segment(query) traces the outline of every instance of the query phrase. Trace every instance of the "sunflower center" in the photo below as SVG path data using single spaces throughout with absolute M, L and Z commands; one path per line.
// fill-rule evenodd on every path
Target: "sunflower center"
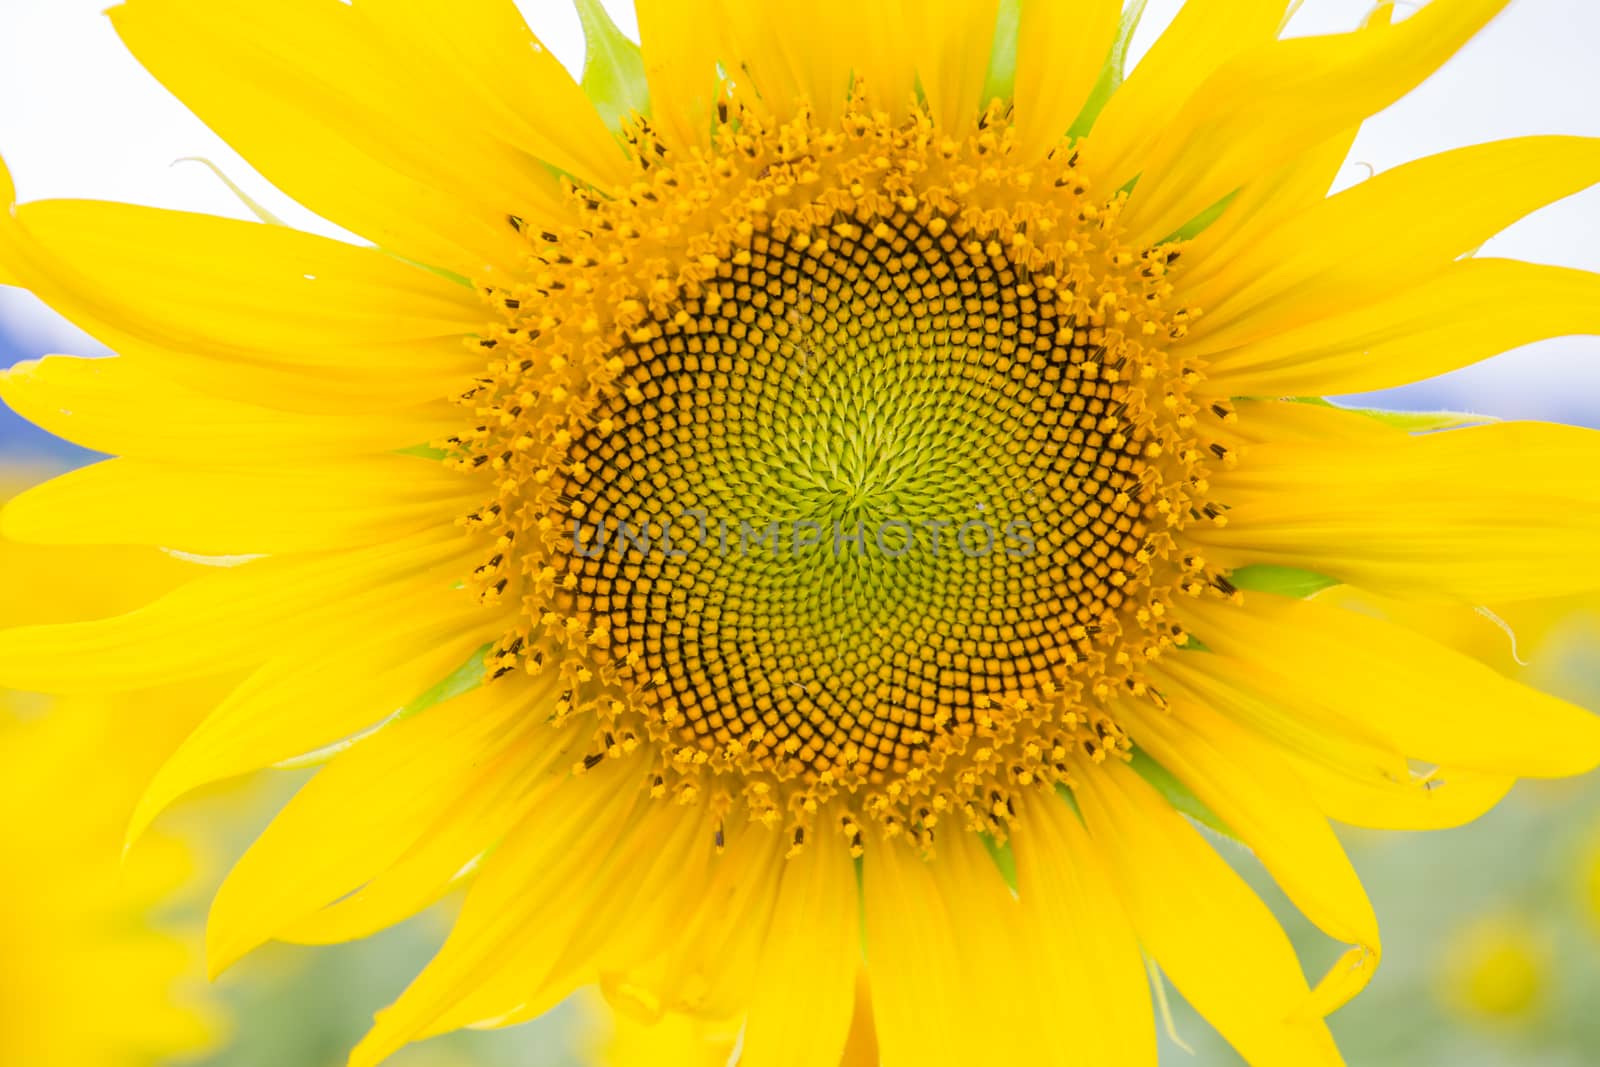
M 898 125 L 857 105 L 837 128 L 817 128 L 806 115 L 780 125 L 744 110 L 721 124 L 713 150 L 672 153 L 638 130 L 639 182 L 610 200 L 576 190 L 588 222 L 568 233 L 533 233 L 528 283 L 493 295 L 506 317 L 482 342 L 496 353 L 488 374 L 468 397 L 486 423 L 455 441 L 459 462 L 500 470 L 500 496 L 468 521 L 499 532 L 498 551 L 476 576 L 489 597 L 517 596 L 521 622 L 500 647 L 499 669 L 563 670 L 571 687 L 565 708 L 596 716 L 597 758 L 652 745 L 657 791 L 691 799 L 706 789 L 757 818 L 797 823 L 831 804 L 848 827 L 867 817 L 919 834 L 953 810 L 980 828 L 1005 818 L 1014 788 L 1066 778 L 1069 754 L 1099 758 L 1126 745 L 1105 702 L 1120 688 L 1138 689 L 1137 664 L 1183 638 L 1168 620 L 1165 597 L 1202 578 L 1200 561 L 1171 560 L 1172 530 L 1200 512 L 1205 487 L 1187 392 L 1196 377 L 1165 353 L 1187 316 L 1168 307 L 1167 266 L 1177 250 L 1121 247 L 1115 205 L 1093 197 L 1071 158 L 1023 164 L 997 112 L 956 140 L 921 115 Z
M 623 644 L 639 641 L 646 665 L 667 675 L 660 697 L 688 739 L 715 747 L 743 740 L 759 764 L 902 777 L 939 732 L 970 725 L 984 701 L 1063 680 L 1104 618 L 1120 607 L 1148 530 L 1138 497 L 1148 433 L 1114 413 L 1114 391 L 1090 350 L 1050 344 L 1071 312 L 1027 282 L 997 244 L 953 239 L 946 248 L 916 216 L 897 210 L 865 229 L 846 223 L 815 253 L 809 240 L 754 239 L 710 279 L 714 313 L 703 299 L 686 304 L 691 320 L 631 355 L 617 385 L 572 453 L 585 470 L 570 480 L 580 546 L 576 611 L 604 621 Z

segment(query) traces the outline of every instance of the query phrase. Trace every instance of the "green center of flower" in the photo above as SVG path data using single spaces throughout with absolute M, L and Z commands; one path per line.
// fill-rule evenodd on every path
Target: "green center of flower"
M 1095 200 L 1070 160 L 1020 167 L 997 115 L 960 141 L 941 135 L 923 115 L 899 127 L 858 108 L 835 130 L 815 130 L 805 117 L 772 129 L 747 113 L 719 132 L 718 151 L 649 168 L 624 198 L 586 200 L 593 226 L 537 238 L 527 290 L 496 294 L 509 319 L 490 339 L 508 351 L 470 401 L 495 417 L 460 445 L 466 461 L 503 470 L 501 497 L 473 518 L 500 531 L 502 552 L 479 576 L 489 592 L 521 596 L 525 623 L 503 643 L 501 666 L 569 672 L 572 708 L 593 712 L 603 753 L 650 743 L 659 752 L 658 789 L 688 798 L 709 787 L 766 820 L 799 819 L 838 798 L 847 825 L 865 815 L 920 834 L 952 810 L 979 826 L 1005 816 L 1015 786 L 1064 779 L 1073 749 L 1098 757 L 1125 744 L 1103 701 L 1118 687 L 1138 687 L 1136 664 L 1179 639 L 1164 601 L 1198 571 L 1171 559 L 1172 530 L 1204 505 L 1184 369 L 1172 366 L 1163 346 L 1186 318 L 1166 308 L 1168 247 L 1136 253 L 1119 247 L 1114 210 Z
M 875 782 L 910 771 L 938 733 L 967 727 L 983 703 L 1065 681 L 1109 616 L 1121 607 L 1148 533 L 1140 490 L 1147 434 L 1126 417 L 1100 351 L 1070 344 L 1077 325 L 1053 294 L 1022 281 L 1000 247 L 975 238 L 944 245 L 912 215 L 877 220 L 872 233 L 847 225 L 820 251 L 759 237 L 708 281 L 705 295 L 684 305 L 691 320 L 628 352 L 626 369 L 571 452 L 584 471 L 571 479 L 580 578 L 573 605 L 667 676 L 656 697 L 687 739 L 720 746 L 743 740 L 756 760 L 797 770 L 859 772 Z

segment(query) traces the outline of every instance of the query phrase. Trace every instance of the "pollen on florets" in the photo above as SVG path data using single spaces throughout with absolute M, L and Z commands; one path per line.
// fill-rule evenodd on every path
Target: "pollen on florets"
M 1191 398 L 1202 371 L 1168 354 L 1194 314 L 1175 305 L 1167 273 L 1182 247 L 1128 248 L 1119 233 L 1120 196 L 1095 189 L 1068 148 L 1042 162 L 1024 162 L 998 108 L 964 131 L 940 131 L 923 110 L 895 123 L 858 100 L 835 127 L 728 107 L 710 148 L 671 153 L 642 124 L 633 131 L 636 179 L 608 197 L 575 188 L 583 222 L 560 233 L 530 229 L 526 276 L 487 294 L 496 319 L 480 338 L 487 370 L 463 399 L 476 428 L 447 442 L 454 463 L 494 472 L 497 495 L 464 520 L 494 543 L 471 580 L 484 597 L 516 604 L 518 623 L 495 650 L 495 670 L 560 671 L 568 712 L 594 718 L 593 762 L 647 744 L 655 756 L 649 789 L 659 797 L 708 802 L 804 837 L 824 811 L 858 845 L 863 824 L 928 841 L 942 823 L 1003 833 L 1018 790 L 1066 782 L 1075 763 L 1125 755 L 1130 745 L 1109 709 L 1117 697 L 1145 694 L 1141 665 L 1186 640 L 1168 605 L 1225 583 L 1176 543 L 1186 523 L 1226 521 L 1208 495 L 1207 467 L 1229 457 L 1202 432 L 1228 416 Z

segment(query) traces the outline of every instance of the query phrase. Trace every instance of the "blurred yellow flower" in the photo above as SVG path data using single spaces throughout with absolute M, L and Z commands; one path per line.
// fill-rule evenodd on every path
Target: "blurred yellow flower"
M 1586 852 L 1582 875 L 1583 897 L 1586 915 L 1596 932 L 1600 932 L 1600 835 L 1596 835 L 1597 839 Z
M 1548 939 L 1527 921 L 1517 916 L 1496 915 L 1478 919 L 1449 940 L 1438 972 L 1445 1003 L 1459 1015 L 1478 1022 L 1497 1025 L 1525 1023 L 1536 1014 L 1544 1000 L 1551 977 L 1552 951 Z

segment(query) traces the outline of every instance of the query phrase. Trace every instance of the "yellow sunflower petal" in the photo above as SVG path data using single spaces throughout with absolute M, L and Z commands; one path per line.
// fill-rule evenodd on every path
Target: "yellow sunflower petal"
M 838 1067 L 880 1067 L 881 1061 L 872 1015 L 870 978 L 864 969 L 857 977 L 855 1010 L 846 1047 Z
M 1327 198 L 1348 157 L 1359 127 L 1353 127 L 1334 135 L 1288 163 L 1265 173 L 1243 187 L 1221 215 L 1190 241 L 1182 256 L 1200 264 L 1234 255 L 1258 230 L 1265 230 L 1305 213 Z
M 641 795 L 628 781 L 640 770 L 625 761 L 607 761 L 586 776 L 570 778 L 555 787 L 486 861 L 468 893 L 461 913 L 444 947 L 395 1004 L 379 1013 L 373 1028 L 351 1056 L 348 1067 L 374 1067 L 434 1026 L 441 1017 L 492 984 L 496 974 L 514 966 L 524 979 L 523 994 L 533 996 L 545 974 L 527 983 L 525 971 L 541 965 L 547 973 L 578 925 L 589 917 L 583 897 L 610 868 L 607 862 L 617 846 L 637 833 Z
M 1218 474 L 1215 484 L 1230 506 L 1225 527 L 1200 526 L 1191 535 L 1223 566 L 1247 562 L 1303 567 L 1380 593 L 1482 604 L 1554 596 L 1566 592 L 1600 588 L 1600 560 L 1593 548 L 1600 531 L 1600 481 L 1589 475 L 1600 463 L 1600 432 L 1575 427 L 1534 423 L 1499 423 L 1423 435 L 1403 435 L 1368 446 L 1302 443 L 1253 445 L 1239 469 Z
M 1106 860 L 1143 945 L 1187 999 L 1254 1067 L 1305 1067 L 1343 1064 L 1322 1019 L 1306 1014 L 1312 999 L 1291 944 L 1268 908 L 1180 815 L 1130 768 L 1109 761 L 1084 772 L 1076 794 L 1095 847 Z
M 77 283 L 89 284 L 90 293 L 64 294 L 116 308 L 122 315 L 167 330 L 173 338 L 235 339 L 281 353 L 283 359 L 336 369 L 357 364 L 363 344 L 459 337 L 483 321 L 482 301 L 473 291 L 377 251 L 282 227 L 199 214 L 100 201 L 44 200 L 17 206 L 14 221 L 38 250 Z M 419 354 L 412 363 L 423 366 L 429 361 Z
M 1150 242 L 1169 235 L 1258 175 L 1389 105 L 1439 68 L 1510 0 L 1435 0 L 1405 21 L 1354 33 L 1277 41 L 1242 54 L 1218 70 L 1168 123 L 1145 161 L 1145 170 L 1122 218 L 1132 233 Z
M 495 633 L 450 589 L 426 580 L 413 588 L 401 588 L 356 612 L 321 623 L 305 622 L 300 635 L 245 679 L 184 742 L 149 783 L 131 822 L 128 839 L 135 841 L 163 810 L 194 789 L 339 744 L 378 724 L 462 666 Z
M 687 1015 L 674 1015 L 657 1018 L 635 1016 L 624 1010 L 613 1010 L 597 998 L 589 998 L 588 1022 L 584 1035 L 585 1053 L 577 1062 L 593 1067 L 726 1067 L 737 1054 L 740 1035 L 738 1021 L 713 1020 Z
M 1187 0 L 1169 26 L 1112 97 L 1095 124 L 1085 152 L 1107 197 L 1146 169 L 1149 153 L 1172 119 L 1207 79 L 1230 59 L 1276 37 L 1289 5 L 1289 0 Z
M 549 943 L 559 950 L 546 958 L 538 950 L 521 953 L 499 972 L 485 972 L 486 981 L 427 1028 L 426 1037 L 466 1027 L 485 1029 L 520 1025 L 541 1016 L 562 1001 L 572 989 L 614 971 L 617 961 L 646 958 L 659 952 L 679 935 L 681 916 L 705 889 L 714 840 L 714 824 L 702 811 L 686 817 L 681 811 L 664 814 L 646 811 L 609 859 L 604 880 L 597 880 L 585 901 L 586 909 L 563 942 Z M 570 911 L 570 901 L 556 906 Z
M 965 974 L 988 976 L 983 982 L 968 986 L 964 1009 L 965 1027 L 989 1034 L 986 1043 L 997 1060 L 1036 1064 L 1073 1052 L 1073 1043 L 1053 1027 L 1039 1024 L 1059 1008 L 1032 981 L 1032 971 L 1016 964 L 1033 943 L 1035 932 L 1026 927 L 1024 913 L 986 845 L 975 835 L 964 830 L 945 834 L 937 846 L 937 875 Z
M 1019 150 L 1036 159 L 1060 144 L 1082 109 L 1099 78 L 1120 28 L 1122 0 L 1090 0 L 1086 3 L 1061 3 L 1056 0 L 1024 0 L 1021 9 L 1014 96 Z
M 611 999 L 641 1000 L 649 1009 L 678 1011 L 704 1018 L 732 1018 L 743 1014 L 757 981 L 764 941 L 786 866 L 784 855 L 790 845 L 760 824 L 749 824 L 732 834 L 724 853 L 714 860 L 709 885 L 693 914 L 684 924 L 684 933 L 672 950 L 657 959 L 603 976 Z
M 1415 830 L 1452 828 L 1472 821 L 1499 803 L 1515 779 L 1448 768 L 1430 776 L 1415 771 L 1391 741 L 1373 735 L 1372 730 L 1306 700 L 1285 707 L 1247 687 L 1257 677 L 1248 665 L 1213 652 L 1207 657 L 1187 656 L 1165 657 L 1160 664 L 1159 688 L 1174 695 L 1189 694 L 1194 703 L 1210 706 L 1269 745 L 1294 769 L 1318 809 L 1333 820 L 1363 827 Z
M 448 891 L 470 876 L 476 862 L 509 833 L 541 798 L 549 767 L 563 767 L 578 758 L 581 736 L 569 728 L 541 731 L 530 746 L 514 746 L 472 770 L 469 784 L 457 798 L 437 797 L 430 822 L 414 842 L 389 866 L 373 874 L 360 888 L 322 909 L 285 924 L 274 935 L 278 940 L 300 944 L 332 944 L 362 939 L 404 921 L 437 902 Z
M 1219 261 L 1233 255 L 1257 233 L 1270 231 L 1273 227 L 1302 214 L 1326 199 L 1346 162 L 1361 124 L 1357 120 L 1277 167 L 1265 171 L 1243 184 L 1225 212 L 1192 240 L 1184 255 L 1193 262 Z M 1377 29 L 1391 25 L 1395 11 L 1391 3 L 1378 6 L 1368 18 L 1367 27 Z
M 198 577 L 145 606 L 115 617 L 66 624 L 29 626 L 0 631 L 0 687 L 64 693 L 124 692 L 232 671 L 267 660 L 289 636 L 341 610 L 349 599 L 365 596 L 383 597 L 418 573 L 435 569 L 455 581 L 467 563 L 466 545 L 460 538 L 433 536 L 359 552 L 316 557 L 284 557 L 252 561 L 236 567 L 204 570 Z
M 1323 201 L 1299 217 L 1258 230 L 1253 226 L 1237 254 L 1213 256 L 1188 268 L 1184 296 L 1205 311 L 1180 350 L 1197 357 L 1208 356 L 1290 328 L 1393 296 L 1396 292 L 1441 274 L 1454 261 L 1528 213 L 1600 182 L 1600 139 L 1573 137 L 1531 137 L 1472 146 L 1402 165 Z
M 429 0 L 363 0 L 360 11 L 386 36 L 386 42 L 401 60 L 439 79 L 431 91 L 454 99 L 460 113 L 472 114 L 486 131 L 527 153 L 604 190 L 629 181 L 634 171 L 590 100 L 557 58 L 534 34 L 512 0 L 460 0 L 444 6 Z
M 63 544 L 149 544 L 206 555 L 278 553 L 350 547 L 399 537 L 448 522 L 472 509 L 481 498 L 472 481 L 427 458 L 391 455 L 326 460 L 316 466 L 204 468 L 130 459 L 112 459 L 66 474 L 20 495 L 0 512 L 0 532 L 19 541 Z
M 1369 981 L 1380 960 L 1381 944 L 1376 916 L 1342 846 L 1293 770 L 1265 742 L 1200 702 L 1174 702 L 1166 714 L 1129 701 L 1119 712 L 1138 745 L 1168 771 L 1177 776 L 1239 839 L 1249 846 L 1296 906 L 1327 935 L 1352 947 L 1352 955 L 1330 974 L 1329 990 L 1337 987 L 1341 1004 Z
M 1207 384 L 1232 395 L 1296 396 L 1345 394 L 1377 390 L 1419 381 L 1535 341 L 1573 334 L 1600 334 L 1600 274 L 1500 259 L 1470 259 L 1451 264 L 1442 275 L 1375 303 L 1286 330 L 1208 357 Z
M 213 977 L 293 923 L 349 895 L 397 863 L 425 832 L 438 811 L 470 790 L 482 766 L 494 764 L 505 749 L 528 741 L 548 711 L 537 704 L 550 688 L 524 682 L 518 694 L 482 688 L 387 727 L 338 756 L 301 789 L 233 868 L 214 899 L 208 926 L 208 960 Z M 457 871 L 478 854 L 469 847 L 457 854 Z M 472 839 L 471 827 L 457 827 L 453 835 L 464 845 Z M 555 753 L 543 751 L 547 763 Z
M 725 43 L 724 68 L 737 89 L 741 80 L 748 80 L 767 108 L 786 114 L 807 88 L 805 66 L 809 64 L 818 68 L 842 69 L 837 57 L 825 57 L 817 54 L 802 41 L 789 36 L 798 28 L 800 33 L 808 34 L 803 18 L 811 6 L 750 5 L 726 0 L 719 0 L 717 13 Z M 841 77 L 828 96 L 842 99 L 844 89 Z M 824 11 L 823 18 L 829 18 L 832 13 Z
M 1256 446 L 1318 445 L 1324 450 L 1377 449 L 1403 445 L 1407 431 L 1355 409 L 1344 408 L 1330 403 L 1288 400 L 1241 399 L 1233 402 L 1238 422 L 1219 428 L 1219 434 L 1252 455 Z
M 636 6 L 643 56 L 650 92 L 652 122 L 669 146 L 683 149 L 709 145 L 720 83 L 717 65 L 724 52 L 719 0 L 637 0 Z
M 998 16 L 999 0 L 923 0 L 900 29 L 910 40 L 920 84 L 930 111 L 940 128 L 950 134 L 960 134 L 970 129 L 987 101 L 982 100 Z
M 1322 705 L 1390 739 L 1408 756 L 1440 764 L 1494 774 L 1542 777 L 1581 774 L 1600 763 L 1600 716 L 1514 682 L 1477 661 L 1401 627 L 1361 614 L 1318 603 L 1250 592 L 1244 605 L 1196 601 L 1183 607 L 1196 621 L 1195 631 L 1208 646 L 1242 664 L 1253 688 L 1291 710 L 1301 703 Z
M 747 1067 L 799 1067 L 838 1062 L 845 1047 L 853 1016 L 860 941 L 858 892 L 855 869 L 839 834 L 822 834 L 787 861 L 760 965 L 765 974 L 787 976 L 784 982 L 759 981 L 755 984 L 744 1033 L 744 1053 L 740 1062 Z
M 0 604 L 0 627 L 78 622 L 125 613 L 148 604 L 189 581 L 214 572 L 201 565 L 146 546 L 102 546 L 87 550 L 77 546 L 41 546 L 0 539 L 0 588 L 7 592 Z M 0 497 L 11 489 L 0 475 Z
M 706 885 L 704 878 L 712 848 L 712 820 L 654 806 L 641 812 L 595 874 L 580 909 L 569 898 L 547 903 L 550 913 L 528 912 L 524 938 L 503 963 L 479 970 L 472 994 L 451 1005 L 421 1032 L 429 1037 L 465 1027 L 498 1028 L 529 1022 L 556 1006 L 574 987 L 590 982 L 615 958 L 637 959 L 658 952 L 678 930 L 678 917 Z
M 754 5 L 736 2 L 724 3 L 721 10 L 732 54 L 740 57 L 765 105 L 785 117 L 801 99 L 808 100 L 819 122 L 831 126 L 837 123 L 850 90 L 852 58 L 849 50 L 837 46 L 840 41 L 856 37 L 860 30 L 855 5 L 848 0 L 818 0 L 805 4 Z
M 1497 806 L 1515 785 L 1515 777 L 1446 767 L 1395 778 L 1354 775 L 1335 770 L 1317 761 L 1288 756 L 1316 804 L 1331 819 L 1353 826 L 1379 830 L 1418 831 L 1450 829 L 1471 823 Z
M 87 359 L 52 355 L 40 361 L 26 361 L 0 372 L 0 398 L 20 415 L 49 432 L 87 448 L 128 457 L 185 464 L 196 456 L 196 441 L 205 441 L 204 455 L 213 461 L 265 463 L 329 459 L 343 456 L 394 451 L 449 436 L 460 429 L 459 409 L 445 402 L 390 414 L 381 419 L 288 412 L 206 395 L 177 383 L 160 379 L 147 367 L 125 357 Z
M 772 9 L 775 29 L 788 43 L 789 61 L 796 71 L 803 96 L 812 102 L 819 120 L 830 125 L 838 123 L 851 88 L 854 64 L 849 50 L 836 47 L 838 42 L 859 31 L 858 3 L 853 0 L 820 0 L 809 5 L 775 5 Z
M 360 6 L 320 0 L 251 0 L 221 9 L 203 0 L 128 0 L 110 11 L 114 28 L 137 59 L 267 178 L 311 209 L 410 259 L 472 277 L 519 268 L 526 249 L 507 216 L 539 221 L 562 217 L 567 210 L 555 177 L 535 159 L 497 139 L 491 122 L 436 88 L 441 75 L 448 84 L 449 65 L 428 51 L 426 66 L 407 65 L 408 58 L 389 49 Z
M 1049 794 L 1028 800 L 1013 828 L 1011 842 L 1016 861 L 1018 894 L 1026 937 L 1025 973 L 1034 985 L 1051 1041 L 1045 1063 L 1066 1066 L 1079 1063 L 1116 1064 L 1120 1067 L 1153 1067 L 1157 1062 L 1156 1030 L 1145 967 L 1138 941 L 1102 862 L 1074 811 L 1060 798 Z
M 969 973 L 960 942 L 961 936 L 982 937 L 987 932 L 958 929 L 939 879 L 945 870 L 922 858 L 914 847 L 903 841 L 885 840 L 867 848 L 863 873 L 868 964 L 873 975 L 916 975 L 916 981 L 881 981 L 874 986 L 873 1011 L 883 1060 L 890 1063 L 981 1063 L 991 1044 L 966 987 Z
M 917 81 L 915 50 L 907 39 L 905 28 L 908 16 L 905 0 L 860 0 L 853 8 L 858 29 L 852 49 L 852 61 L 856 75 L 865 81 L 875 108 L 890 114 L 897 121 L 905 118 L 915 94 Z
M 378 252 L 279 227 L 129 205 L 84 201 L 41 201 L 0 213 L 0 260 L 46 303 L 122 355 L 142 358 L 174 378 L 246 402 L 345 412 L 411 406 L 455 395 L 481 367 L 462 342 L 484 323 L 483 305 L 472 291 Z

